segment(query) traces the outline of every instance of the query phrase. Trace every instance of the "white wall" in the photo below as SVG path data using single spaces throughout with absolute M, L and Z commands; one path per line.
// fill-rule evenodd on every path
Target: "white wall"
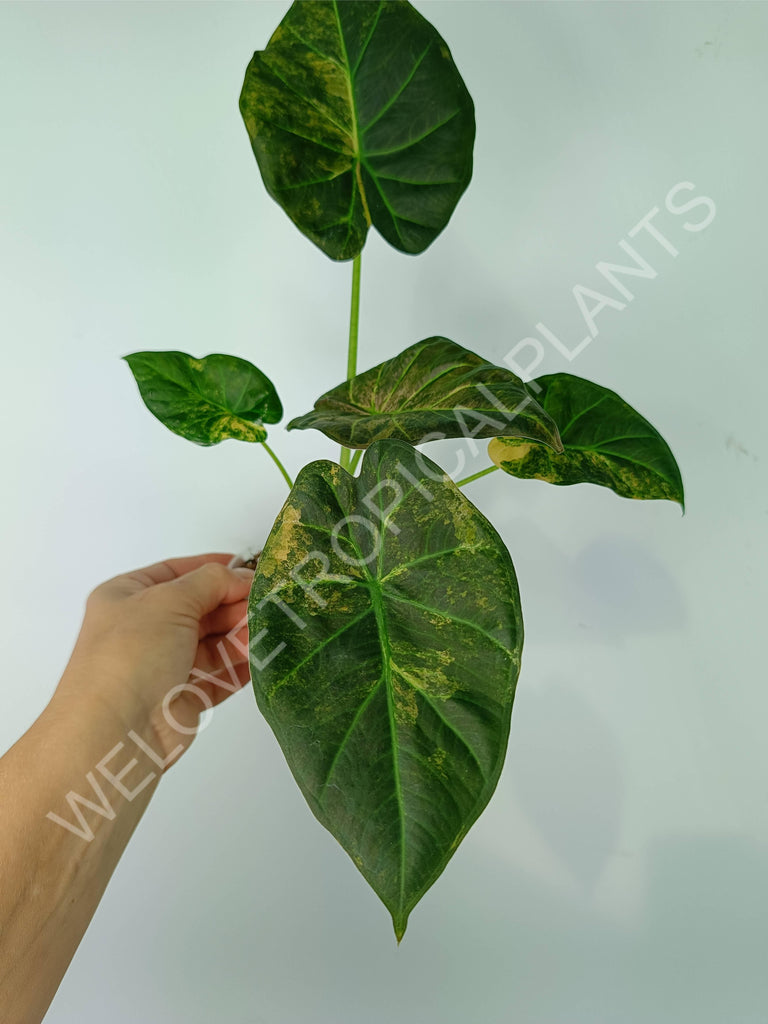
M 634 239 L 659 276 L 635 282 L 633 302 L 598 316 L 599 335 L 572 363 L 548 345 L 542 372 L 568 369 L 618 390 L 662 431 L 679 459 L 687 491 L 687 515 L 668 502 L 627 502 L 604 490 L 489 478 L 467 492 L 501 529 L 518 568 L 528 635 L 508 758 L 496 796 L 442 877 L 414 912 L 404 944 L 396 950 L 388 916 L 341 849 L 310 815 L 248 690 L 229 702 L 163 784 L 130 847 L 49 1014 L 51 1024 L 256 1024 L 520 1022 L 524 1024 L 755 1024 L 766 1021 L 766 695 L 761 619 L 768 604 L 765 386 L 768 307 L 764 255 L 768 7 L 733 3 L 518 4 L 465 2 L 419 4 L 446 38 L 477 104 L 476 176 L 447 230 L 422 257 L 404 257 L 372 236 L 363 259 L 361 369 L 437 332 L 498 360 L 541 321 L 572 347 L 586 332 L 571 292 L 576 284 L 599 288 L 595 262 L 621 258 L 618 242 L 656 205 L 658 227 L 680 252 L 675 259 L 646 233 Z M 8 747 L 44 705 L 68 656 L 89 588 L 108 576 L 168 556 L 261 544 L 285 494 L 283 482 L 262 451 L 232 442 L 201 450 L 168 433 L 144 410 L 121 354 L 144 348 L 231 352 L 251 359 L 275 380 L 291 417 L 343 377 L 350 266 L 333 264 L 300 235 L 263 189 L 236 103 L 251 51 L 264 47 L 287 3 L 0 4 L 0 176 L 4 585 L 0 749 Z M 705 230 L 693 233 L 663 207 L 668 191 L 685 180 L 716 202 L 717 216 Z M 319 434 L 273 432 L 290 469 L 336 450 Z

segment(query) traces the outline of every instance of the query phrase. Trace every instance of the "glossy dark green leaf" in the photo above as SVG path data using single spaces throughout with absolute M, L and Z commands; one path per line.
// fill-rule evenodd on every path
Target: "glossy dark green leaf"
M 141 396 L 149 410 L 173 432 L 200 445 L 209 446 L 229 438 L 251 442 L 262 442 L 268 435 L 262 423 L 277 423 L 282 417 L 282 406 L 272 383 L 263 373 L 245 359 L 215 353 L 199 359 L 181 352 L 171 351 L 148 351 L 135 353 L 124 357 L 135 377 Z
M 296 0 L 264 49 L 255 53 L 247 69 L 239 105 L 266 188 L 304 234 L 335 260 L 351 259 L 362 250 L 371 223 L 399 251 L 421 253 L 445 227 L 471 176 L 475 128 L 473 103 L 441 36 L 409 3 L 389 0 Z
M 411 910 L 440 874 L 495 789 L 504 760 L 523 635 L 517 584 L 511 558 L 494 528 L 440 469 L 417 450 L 399 441 L 378 441 L 366 452 L 358 479 L 330 461 L 314 462 L 301 471 L 260 556 L 249 604 L 251 671 L 256 697 L 315 816 L 337 838 L 390 911 L 399 941 Z
M 683 483 L 677 463 L 667 443 L 655 428 L 616 393 L 599 385 L 566 373 L 558 373 L 539 377 L 535 382 L 541 390 L 536 393 L 539 402 L 559 425 L 564 451 L 558 454 L 538 444 L 524 442 L 517 438 L 499 437 L 489 443 L 488 451 L 493 462 L 508 473 L 521 478 L 535 478 L 562 485 L 586 482 L 608 487 L 621 496 L 638 499 L 669 499 L 684 505 Z
M 291 421 L 287 429 L 317 429 L 349 448 L 364 448 L 377 439 L 390 437 L 416 444 L 435 439 L 461 437 L 487 438 L 501 433 L 538 440 L 559 450 L 560 445 L 556 424 L 531 396 L 519 378 L 509 370 L 490 363 L 474 353 L 445 338 L 433 337 L 417 343 L 395 357 L 382 363 L 329 391 L 317 400 L 313 411 Z

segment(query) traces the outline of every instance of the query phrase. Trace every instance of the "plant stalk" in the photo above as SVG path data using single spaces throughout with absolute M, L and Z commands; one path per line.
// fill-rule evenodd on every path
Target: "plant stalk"
M 361 253 L 357 254 L 353 261 L 352 285 L 351 298 L 347 366 L 347 380 L 353 379 L 357 372 L 357 356 L 360 300 Z M 347 470 L 350 464 L 351 451 L 342 445 L 340 456 L 340 465 Z
M 363 453 L 363 449 L 359 449 L 354 452 L 349 460 L 347 469 L 350 473 L 354 473 L 356 469 L 361 457 Z
M 293 489 L 293 482 L 282 463 L 273 450 L 272 450 L 265 440 L 259 443 L 261 443 L 272 459 L 281 473 L 288 485 L 289 489 Z
M 457 487 L 461 487 L 477 479 L 487 475 L 499 469 L 495 464 L 467 477 L 455 483 Z

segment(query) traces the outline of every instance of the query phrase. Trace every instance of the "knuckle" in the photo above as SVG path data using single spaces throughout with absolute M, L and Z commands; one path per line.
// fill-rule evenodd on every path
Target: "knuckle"
M 86 606 L 91 608 L 101 604 L 109 597 L 109 581 L 98 584 L 91 590 L 86 599 Z
M 213 584 L 220 582 L 229 582 L 230 576 L 230 571 L 227 567 L 220 563 L 210 562 L 201 567 L 200 572 Z

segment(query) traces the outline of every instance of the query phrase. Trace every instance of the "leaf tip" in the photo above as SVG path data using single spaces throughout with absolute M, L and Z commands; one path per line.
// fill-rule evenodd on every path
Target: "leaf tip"
M 408 916 L 399 914 L 392 917 L 397 946 L 399 947 L 404 936 L 407 926 Z
M 668 498 L 679 505 L 681 510 L 681 515 L 684 516 L 686 511 L 685 504 L 685 494 L 683 484 L 678 470 L 677 480 L 672 482 L 672 492 L 668 494 Z

